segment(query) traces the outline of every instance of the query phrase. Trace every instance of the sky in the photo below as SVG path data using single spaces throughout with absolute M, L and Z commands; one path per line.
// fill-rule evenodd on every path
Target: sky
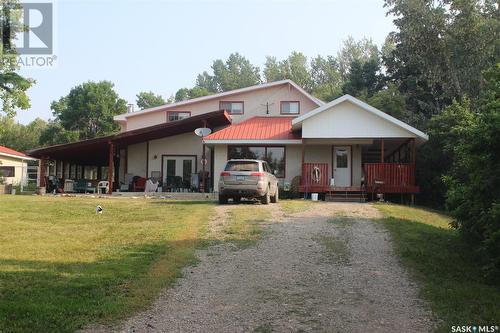
M 310 58 L 319 55 L 335 55 L 348 35 L 358 39 L 369 37 L 379 45 L 383 43 L 388 33 L 394 30 L 391 17 L 387 17 L 382 0 L 274 1 L 270 0 L 225 1 L 137 1 L 127 0 L 87 1 L 54 0 L 54 34 L 56 62 L 54 67 L 41 69 L 23 68 L 21 74 L 36 80 L 36 84 L 28 91 L 31 101 L 31 109 L 17 111 L 16 120 L 25 124 L 38 117 L 46 120 L 52 117 L 51 102 L 68 94 L 71 88 L 86 81 L 108 80 L 114 83 L 116 92 L 129 103 L 135 103 L 136 94 L 142 91 L 152 91 L 167 98 L 183 87 L 193 87 L 197 74 L 209 69 L 214 59 L 226 59 L 232 52 L 238 52 L 262 69 L 266 56 L 271 55 L 281 59 L 285 58 L 293 51 L 300 51 Z

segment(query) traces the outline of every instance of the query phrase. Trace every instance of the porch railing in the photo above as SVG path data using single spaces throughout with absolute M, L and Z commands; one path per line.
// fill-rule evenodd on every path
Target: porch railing
M 366 186 L 377 186 L 394 188 L 395 187 L 410 187 L 415 186 L 415 164 L 411 163 L 365 163 L 364 166 L 366 181 Z
M 328 163 L 304 163 L 302 166 L 302 173 L 301 184 L 306 192 L 309 191 L 313 191 L 319 188 L 323 188 L 329 184 L 329 171 Z

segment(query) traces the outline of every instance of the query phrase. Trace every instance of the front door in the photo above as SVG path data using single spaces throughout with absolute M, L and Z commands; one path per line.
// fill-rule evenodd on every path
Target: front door
M 173 188 L 189 188 L 191 185 L 191 179 L 192 173 L 196 173 L 195 166 L 195 156 L 163 156 L 163 178 L 164 185 Z
M 334 149 L 333 168 L 333 172 L 334 182 L 335 186 L 346 187 L 351 186 L 351 146 L 335 146 Z

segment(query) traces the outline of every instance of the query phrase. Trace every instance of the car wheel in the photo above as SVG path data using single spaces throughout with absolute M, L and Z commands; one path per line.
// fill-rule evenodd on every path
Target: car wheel
M 240 203 L 241 201 L 241 197 L 234 197 L 233 200 L 234 203 Z
M 228 199 L 227 197 L 223 195 L 219 195 L 219 204 L 226 204 L 228 203 Z
M 261 202 L 262 204 L 266 204 L 266 205 L 270 203 L 270 188 L 268 187 L 265 195 L 262 197 Z
M 271 202 L 274 203 L 278 203 L 279 199 L 279 190 L 280 189 L 276 188 L 275 195 L 271 197 Z

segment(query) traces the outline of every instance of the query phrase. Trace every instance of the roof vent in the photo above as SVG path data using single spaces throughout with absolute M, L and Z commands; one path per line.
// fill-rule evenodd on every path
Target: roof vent
M 134 104 L 128 104 L 128 113 L 133 113 L 134 111 Z

